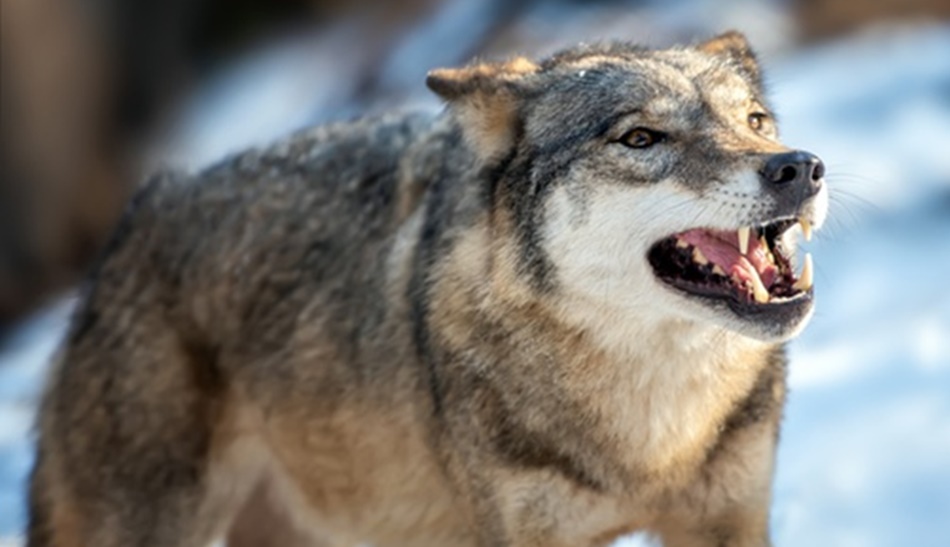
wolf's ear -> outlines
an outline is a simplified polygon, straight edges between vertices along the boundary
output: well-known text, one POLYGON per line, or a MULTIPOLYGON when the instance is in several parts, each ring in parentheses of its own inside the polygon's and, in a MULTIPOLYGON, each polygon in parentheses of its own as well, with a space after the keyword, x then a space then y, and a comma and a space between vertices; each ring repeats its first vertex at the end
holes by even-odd
POLYGON ((426 80, 427 87, 449 103, 462 127, 463 134, 469 143, 483 159, 492 159, 504 152, 513 144, 520 93, 523 89, 526 77, 540 71, 539 66, 526 58, 521 57, 502 63, 483 63, 455 69, 437 69, 428 73, 426 80))
POLYGON ((723 57, 735 63, 757 82, 760 80, 760 71, 757 59, 748 40, 742 33, 732 30, 697 45, 697 50, 713 55, 723 57))

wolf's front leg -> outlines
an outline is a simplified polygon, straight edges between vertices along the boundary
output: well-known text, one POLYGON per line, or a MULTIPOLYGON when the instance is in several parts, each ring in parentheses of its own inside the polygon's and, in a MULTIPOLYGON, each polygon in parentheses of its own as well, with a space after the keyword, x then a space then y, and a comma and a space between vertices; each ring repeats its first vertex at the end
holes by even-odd
POLYGON ((769 514, 776 445, 785 396, 785 361, 781 353, 760 375, 753 388, 723 423, 718 437, 695 472, 695 477, 687 487, 669 499, 663 516, 651 529, 662 538, 664 547, 767 547, 771 545, 769 537, 769 514))
POLYGON ((764 507, 760 510, 749 508, 708 520, 702 523, 690 524, 670 522, 659 531, 664 547, 771 547, 768 531, 768 513, 764 507))
POLYGON ((771 546, 768 525, 775 443, 775 423, 766 422, 733 432, 727 442, 719 445, 700 471, 698 478, 683 495, 674 498, 670 511, 654 529, 662 538, 664 547, 767 547, 771 546))

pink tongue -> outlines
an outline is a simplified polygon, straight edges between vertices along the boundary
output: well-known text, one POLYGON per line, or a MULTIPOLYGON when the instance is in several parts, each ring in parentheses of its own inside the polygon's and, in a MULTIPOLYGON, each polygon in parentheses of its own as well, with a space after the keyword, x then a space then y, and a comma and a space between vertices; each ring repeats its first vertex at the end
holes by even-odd
POLYGON ((708 259, 712 263, 718 265, 731 276, 737 277, 743 281, 751 281, 752 275, 758 275, 766 288, 771 287, 777 276, 777 268, 767 256, 768 249, 762 245, 758 239, 750 238, 749 247, 745 255, 741 255, 738 248, 738 236, 735 231, 723 232, 715 232, 699 229, 695 229, 680 234, 679 237, 700 250, 708 259))

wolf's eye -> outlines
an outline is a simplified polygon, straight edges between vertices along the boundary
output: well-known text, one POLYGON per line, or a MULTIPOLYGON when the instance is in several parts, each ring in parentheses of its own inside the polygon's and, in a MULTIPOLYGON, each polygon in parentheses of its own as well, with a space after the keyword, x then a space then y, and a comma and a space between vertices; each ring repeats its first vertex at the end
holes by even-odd
POLYGON ((664 141, 666 137, 664 133, 646 128, 642 127, 638 127, 629 131, 619 138, 619 142, 629 147, 640 149, 647 148, 664 141))
POLYGON ((748 115, 748 123, 751 128, 756 131, 761 131, 764 127, 768 118, 767 114, 760 112, 756 112, 748 115))

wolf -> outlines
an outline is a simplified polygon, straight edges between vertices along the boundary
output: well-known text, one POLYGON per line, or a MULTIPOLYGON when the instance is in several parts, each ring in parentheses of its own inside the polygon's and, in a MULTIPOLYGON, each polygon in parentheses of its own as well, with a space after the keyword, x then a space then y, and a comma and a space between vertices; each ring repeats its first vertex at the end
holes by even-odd
POLYGON ((269 146, 240 153, 197 174, 156 174, 134 197, 87 284, 52 375, 39 416, 38 453, 30 489, 29 547, 206 546, 236 528, 258 532, 260 544, 412 546, 602 546, 631 531, 649 532, 671 547, 769 546, 770 487, 785 390, 785 343, 806 325, 814 305, 812 258, 796 258, 796 248, 827 216, 824 165, 815 155, 783 146, 764 92, 760 67, 745 37, 731 31, 698 44, 655 50, 621 42, 575 46, 538 61, 521 58, 432 71, 425 82, 447 105, 441 114, 394 113, 306 130, 269 146))

